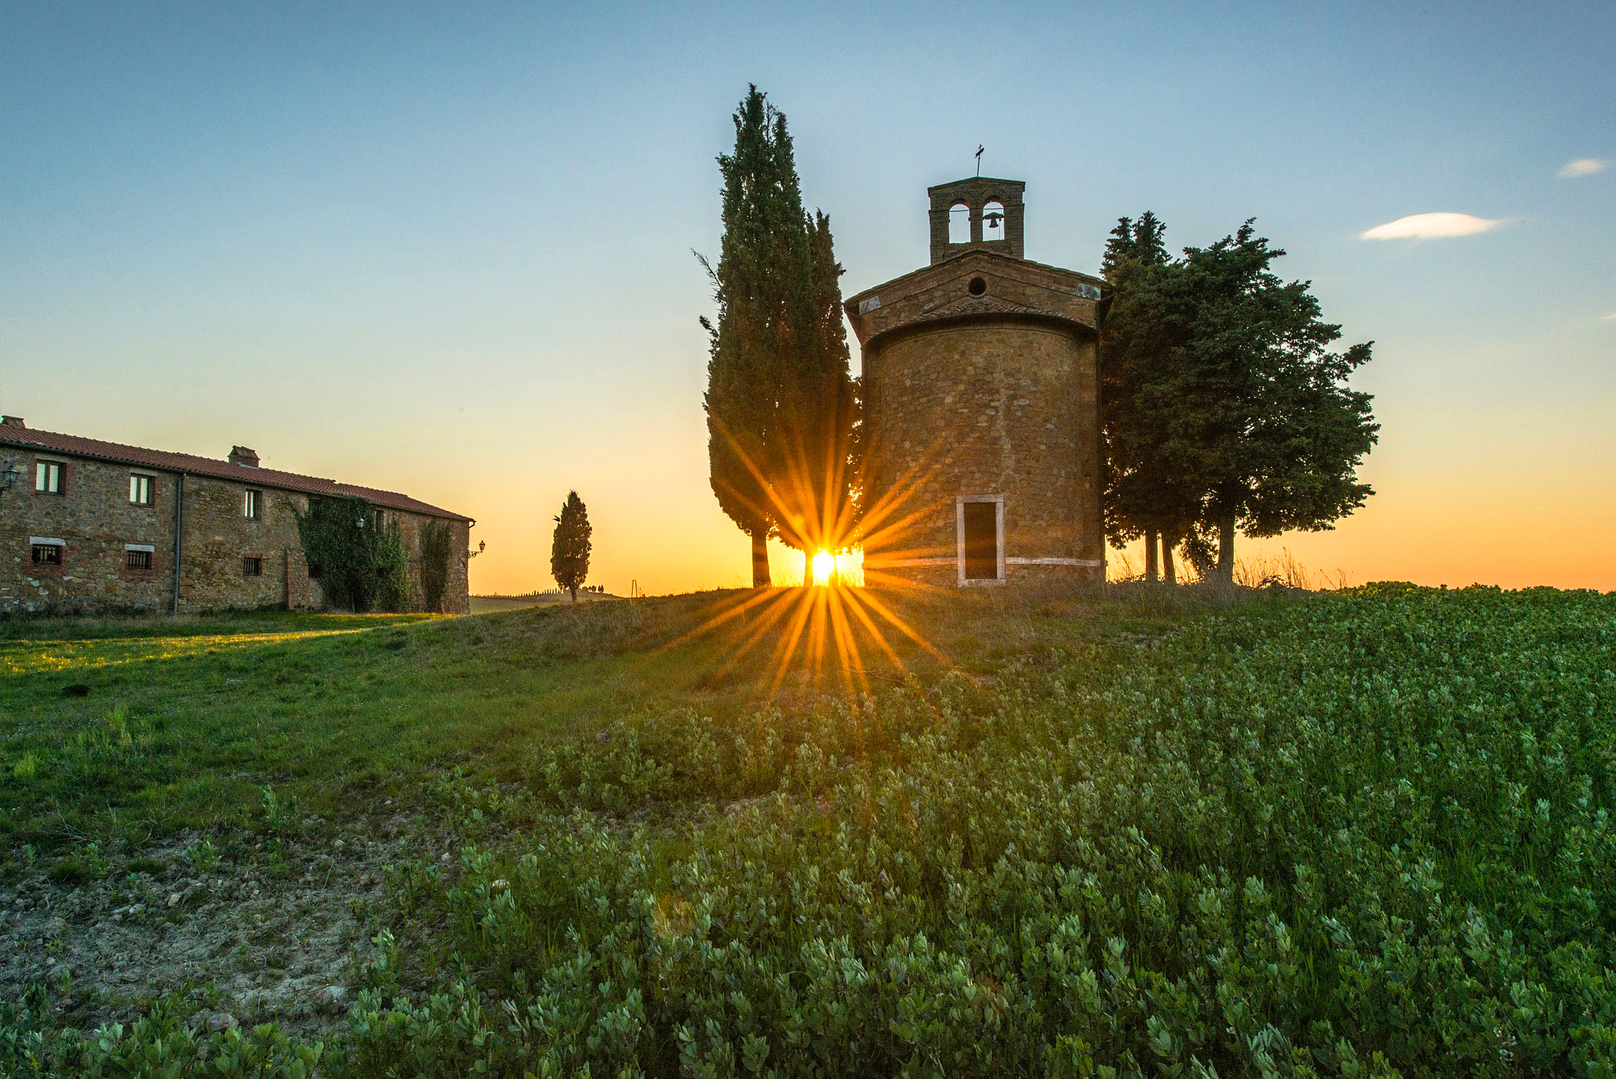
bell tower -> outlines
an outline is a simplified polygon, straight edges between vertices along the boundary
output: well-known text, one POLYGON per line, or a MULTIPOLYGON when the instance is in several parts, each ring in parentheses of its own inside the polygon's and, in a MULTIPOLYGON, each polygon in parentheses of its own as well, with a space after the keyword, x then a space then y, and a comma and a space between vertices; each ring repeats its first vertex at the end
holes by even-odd
POLYGON ((986 250, 1020 259, 1024 258, 1024 182, 987 177, 973 177, 927 188, 930 201, 930 260, 932 265, 965 251, 986 250))

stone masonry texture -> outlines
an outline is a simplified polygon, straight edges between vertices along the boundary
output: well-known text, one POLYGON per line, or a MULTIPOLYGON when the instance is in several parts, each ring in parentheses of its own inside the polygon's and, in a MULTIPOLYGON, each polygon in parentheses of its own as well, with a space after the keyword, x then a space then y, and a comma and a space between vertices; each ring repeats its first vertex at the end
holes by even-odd
POLYGON ((1002 498, 1006 583, 1103 577, 1104 544, 1101 509, 1097 311, 1103 280, 1026 260, 992 244, 946 245, 946 230, 947 205, 976 196, 1014 194, 1016 247, 1020 248, 1020 184, 984 179, 931 188, 934 264, 849 298, 846 308, 862 347, 866 435, 866 576, 873 583, 886 576, 952 586, 959 578, 958 498, 1002 498))
MULTIPOLYGON (((309 579, 296 524, 296 514, 307 509, 309 495, 252 483, 254 469, 242 468, 241 482, 20 448, 0 441, 0 467, 13 463, 22 473, 13 489, 0 496, 0 613, 136 611, 174 611, 176 498, 184 489, 179 531, 179 611, 183 613, 254 608, 318 609, 323 605, 318 583, 309 579), (40 493, 33 488, 37 460, 60 461, 66 467, 62 494, 40 493), (33 540, 59 540, 63 543, 61 566, 40 566, 32 562, 33 540), (151 505, 130 503, 131 474, 152 477, 151 505), (151 569, 128 569, 127 547, 151 547, 151 569), (257 517, 245 516, 245 494, 256 491, 257 517), (258 559, 259 575, 247 574, 247 558, 258 559)), ((462 517, 448 519, 452 536, 449 575, 443 606, 447 613, 468 613, 467 552, 470 522, 462 517)), ((383 508, 386 519, 398 522, 410 561, 411 604, 421 608, 420 534, 434 516, 383 508)))

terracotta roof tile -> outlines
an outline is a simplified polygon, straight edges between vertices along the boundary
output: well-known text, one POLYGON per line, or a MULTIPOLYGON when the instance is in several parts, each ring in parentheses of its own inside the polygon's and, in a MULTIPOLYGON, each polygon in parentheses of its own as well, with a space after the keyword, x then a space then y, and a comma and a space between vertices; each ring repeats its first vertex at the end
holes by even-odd
POLYGON ((362 498, 380 507, 457 520, 472 520, 464 515, 433 506, 401 494, 271 469, 240 466, 224 460, 130 446, 71 435, 36 430, 7 423, 0 426, 0 444, 119 463, 159 470, 221 479, 253 486, 293 491, 302 493, 362 498))

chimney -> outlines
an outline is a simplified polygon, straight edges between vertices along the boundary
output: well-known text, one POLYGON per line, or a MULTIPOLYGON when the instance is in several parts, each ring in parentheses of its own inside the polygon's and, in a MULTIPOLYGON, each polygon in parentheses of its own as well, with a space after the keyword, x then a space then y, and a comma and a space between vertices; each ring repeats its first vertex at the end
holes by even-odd
POLYGON ((0 417, 0 426, 11 427, 21 429, 26 429, 26 425, 23 418, 9 415, 0 417))
POLYGON ((244 467, 255 468, 259 467, 259 458, 254 450, 240 446, 233 446, 228 459, 231 464, 244 467))

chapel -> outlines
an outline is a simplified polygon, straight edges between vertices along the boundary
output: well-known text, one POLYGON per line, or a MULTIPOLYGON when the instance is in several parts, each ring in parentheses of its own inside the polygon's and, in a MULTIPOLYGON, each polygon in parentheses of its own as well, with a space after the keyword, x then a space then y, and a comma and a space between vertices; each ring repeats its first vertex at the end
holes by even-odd
POLYGON ((1098 320, 1105 282, 1101 278, 1029 260, 1025 255, 1024 186, 1021 181, 976 176, 929 188, 930 264, 850 297, 845 306, 862 350, 865 438, 864 573, 871 584, 893 579, 947 586, 993 586, 1058 579, 1104 579, 1099 423, 1098 320))

